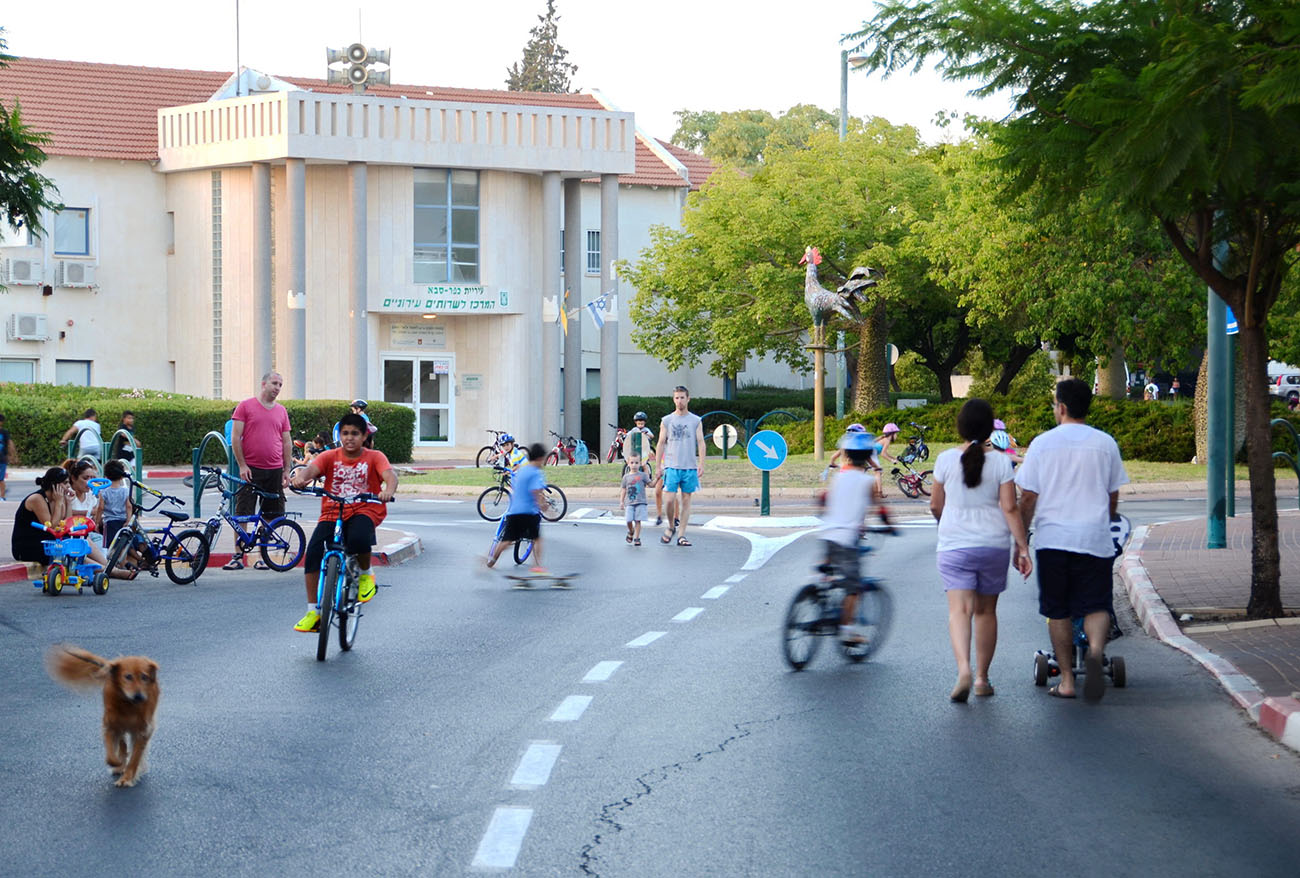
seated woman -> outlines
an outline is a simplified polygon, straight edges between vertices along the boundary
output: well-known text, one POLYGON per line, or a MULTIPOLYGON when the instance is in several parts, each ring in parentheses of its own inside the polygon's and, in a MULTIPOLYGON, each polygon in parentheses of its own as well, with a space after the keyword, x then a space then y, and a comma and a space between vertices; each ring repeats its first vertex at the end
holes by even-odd
POLYGON ((52 467, 35 480, 38 490, 28 495, 20 504, 15 516, 11 540, 11 553, 15 560, 46 565, 48 560, 42 545, 42 541, 53 538, 49 534, 32 527, 32 524, 42 525, 59 522, 67 516, 68 474, 62 467, 52 467))

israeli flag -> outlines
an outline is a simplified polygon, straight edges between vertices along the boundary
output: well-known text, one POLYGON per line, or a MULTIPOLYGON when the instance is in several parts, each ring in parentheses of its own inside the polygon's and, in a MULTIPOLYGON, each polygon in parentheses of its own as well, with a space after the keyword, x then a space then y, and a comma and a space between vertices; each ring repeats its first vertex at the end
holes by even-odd
POLYGON ((603 327, 605 323, 604 313, 604 296, 590 302, 585 306, 590 314, 595 325, 598 329, 603 327))

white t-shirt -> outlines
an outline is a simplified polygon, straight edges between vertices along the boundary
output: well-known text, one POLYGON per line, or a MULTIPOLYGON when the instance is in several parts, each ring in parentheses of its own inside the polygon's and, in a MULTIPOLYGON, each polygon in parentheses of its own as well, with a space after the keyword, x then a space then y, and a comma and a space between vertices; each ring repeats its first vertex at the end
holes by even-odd
POLYGON ((79 435, 79 455, 85 455, 90 454, 96 456, 100 453, 102 441, 101 425, 96 421, 85 417, 74 422, 73 427, 78 431, 74 435, 79 435))
POLYGON ((968 488, 963 480, 961 459, 963 448, 953 448, 939 454, 934 464, 934 481, 944 487, 944 505, 938 527, 937 551, 971 548, 1007 548, 1010 544, 1010 531, 999 503, 1000 485, 1013 481, 1014 473, 1010 458, 1005 454, 989 449, 985 451, 980 483, 975 488, 968 488))
POLYGON ((862 528, 867 512, 873 501, 873 493, 876 483, 875 476, 863 470, 846 469, 836 473, 832 478, 827 494, 825 511, 822 517, 822 525, 818 533, 820 538, 833 541, 845 547, 854 547, 858 545, 862 528))
POLYGON ((1035 546, 1111 558, 1114 554, 1114 545, 1110 536, 1109 495, 1128 481, 1117 444, 1110 435, 1085 424, 1066 423, 1034 438, 1014 479, 1022 489, 1038 494, 1032 526, 1035 546))

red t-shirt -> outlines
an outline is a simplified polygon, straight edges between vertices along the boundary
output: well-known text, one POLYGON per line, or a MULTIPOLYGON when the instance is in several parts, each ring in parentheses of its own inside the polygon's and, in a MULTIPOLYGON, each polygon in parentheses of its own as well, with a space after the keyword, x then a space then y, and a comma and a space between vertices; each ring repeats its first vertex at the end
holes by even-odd
MULTIPOLYGON (((379 494, 383 485, 382 475, 392 467, 384 453, 371 449, 363 449, 359 458, 349 461, 341 447, 323 452, 312 459, 312 464, 323 474, 325 491, 345 497, 363 493, 379 494)), ((377 525, 386 517, 387 507, 383 504, 363 502, 344 506, 344 521, 358 514, 365 515, 377 525)), ((323 498, 320 519, 332 521, 337 518, 338 504, 334 501, 323 498)))

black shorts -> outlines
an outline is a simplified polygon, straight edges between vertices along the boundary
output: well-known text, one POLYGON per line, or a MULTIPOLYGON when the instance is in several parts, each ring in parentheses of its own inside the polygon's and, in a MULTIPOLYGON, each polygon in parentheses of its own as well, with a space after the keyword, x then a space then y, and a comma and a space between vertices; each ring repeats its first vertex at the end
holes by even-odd
POLYGON ((540 524, 541 518, 540 514, 514 514, 505 516, 505 525, 502 540, 506 542, 514 542, 522 539, 537 540, 540 534, 540 524))
MULTIPOLYGON (((357 514, 344 520, 343 529, 343 543, 346 551, 352 555, 362 554, 370 551, 376 540, 376 529, 374 523, 368 516, 357 514)), ((305 554, 304 567, 306 573, 318 573, 320 570, 326 542, 332 538, 335 524, 334 520, 323 520, 318 522, 308 542, 305 554)))
POLYGON ((257 488, 268 493, 274 493, 276 497, 264 497, 256 493, 247 486, 241 486, 235 497, 235 516, 245 516, 254 514, 260 501, 262 517, 268 521, 283 516, 285 509, 285 499, 283 493, 283 470, 250 468, 250 481, 257 488))
POLYGON ((832 540, 822 540, 825 551, 825 563, 834 567, 838 575, 852 582, 860 580, 860 560, 861 554, 856 546, 852 547, 846 547, 832 540))
POLYGON ((1049 619, 1079 618, 1095 612, 1110 612, 1112 607, 1113 581, 1113 558, 1053 549, 1038 549, 1036 553, 1040 600, 1040 614, 1049 619))

